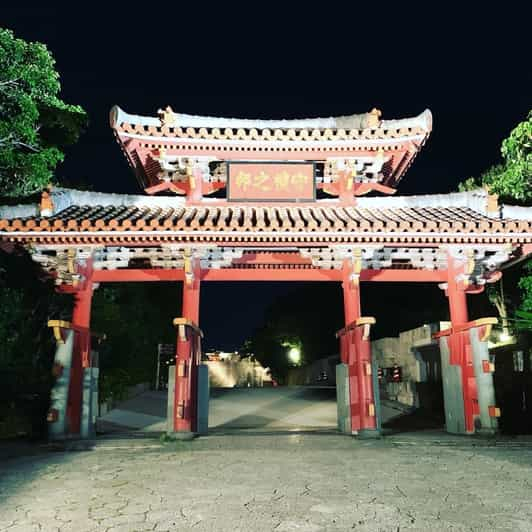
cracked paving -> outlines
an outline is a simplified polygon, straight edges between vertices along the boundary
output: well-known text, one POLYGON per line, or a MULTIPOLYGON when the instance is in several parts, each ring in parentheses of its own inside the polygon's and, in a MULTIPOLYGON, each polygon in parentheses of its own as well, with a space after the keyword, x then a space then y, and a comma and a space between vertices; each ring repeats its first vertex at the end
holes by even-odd
POLYGON ((242 432, 204 437, 191 442, 164 443, 148 438, 105 438, 94 441, 81 450, 45 452, 4 461, 0 473, 0 531, 18 532, 161 531, 326 531, 330 530, 381 531, 432 530, 475 531, 479 530, 522 531, 531 530, 532 517, 531 446, 492 445, 480 442, 474 444, 462 438, 448 438, 442 443, 420 436, 402 441, 392 438, 376 441, 360 441, 334 433, 251 433, 242 432))

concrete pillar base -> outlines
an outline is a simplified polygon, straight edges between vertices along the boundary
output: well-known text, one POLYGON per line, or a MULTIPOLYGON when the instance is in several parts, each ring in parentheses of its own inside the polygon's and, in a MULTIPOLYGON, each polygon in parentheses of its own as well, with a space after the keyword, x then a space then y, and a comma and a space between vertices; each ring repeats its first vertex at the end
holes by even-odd
POLYGON ((483 438, 490 438, 495 436, 500 432, 496 429, 485 428, 481 428, 476 430, 475 435, 480 437, 483 438))
POLYGON ((181 431, 183 432, 167 432, 166 435, 168 439, 179 441, 188 441, 192 440, 198 436, 197 433, 193 432, 185 431, 181 431))
POLYGON ((361 429, 354 435, 359 439, 377 439, 381 437, 381 433, 379 430, 375 429, 361 429))

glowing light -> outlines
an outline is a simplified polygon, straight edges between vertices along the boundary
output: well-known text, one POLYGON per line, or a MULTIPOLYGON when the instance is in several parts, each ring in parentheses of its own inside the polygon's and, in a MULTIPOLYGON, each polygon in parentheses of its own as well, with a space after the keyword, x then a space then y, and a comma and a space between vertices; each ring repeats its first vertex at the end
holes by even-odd
POLYGON ((499 340, 502 342, 509 342, 512 338, 512 336, 505 331, 502 331, 499 336, 499 340))
POLYGON ((288 352, 288 357, 291 363, 296 364, 298 364, 301 360, 301 354, 300 349, 296 348, 297 347, 292 347, 288 352))

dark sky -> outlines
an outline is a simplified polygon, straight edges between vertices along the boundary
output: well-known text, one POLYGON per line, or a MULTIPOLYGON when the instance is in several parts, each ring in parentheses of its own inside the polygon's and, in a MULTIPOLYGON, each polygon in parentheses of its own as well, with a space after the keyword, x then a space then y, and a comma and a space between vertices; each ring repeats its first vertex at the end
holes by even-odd
MULTIPOLYGON (((288 2, 279 10, 271 3, 247 3, 248 7, 230 10, 228 3, 183 3, 123 3, 120 8, 75 2, 52 8, 0 8, 0 26, 13 29, 18 37, 46 43, 56 59, 65 101, 82 105, 90 116, 90 126, 77 145, 68 150, 66 162, 59 168, 59 175, 73 181, 84 180, 100 191, 139 193, 136 182, 108 126, 108 111, 115 103, 130 113, 153 115, 168 104, 177 112, 251 118, 286 118, 358 113, 379 107, 385 119, 411 117, 430 107, 434 120, 434 132, 399 187, 402 194, 444 192, 455 189, 459 181, 483 171, 498 160, 500 143, 531 108, 532 77, 526 12, 507 3, 468 12, 464 5, 454 12, 449 2, 436 9, 430 1, 425 9, 390 8, 380 1, 372 13, 362 8, 363 3, 350 2, 351 10, 336 8, 321 1, 316 9, 308 2, 298 9, 288 2)), ((255 302, 244 312, 249 287, 233 288, 221 286, 208 288, 201 303, 210 310, 225 296, 233 293, 240 302, 241 331, 247 331, 261 319, 263 305, 286 288, 263 285, 256 293, 255 302)), ((211 327, 213 341, 235 345, 246 332, 232 333, 229 338, 226 325, 211 327)))

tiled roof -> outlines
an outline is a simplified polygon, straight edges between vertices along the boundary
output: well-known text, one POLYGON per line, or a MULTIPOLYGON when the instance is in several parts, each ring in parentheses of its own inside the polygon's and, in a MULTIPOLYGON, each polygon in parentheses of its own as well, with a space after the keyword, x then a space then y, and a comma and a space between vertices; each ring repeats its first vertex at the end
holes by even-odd
POLYGON ((353 207, 326 202, 295 204, 244 204, 232 205, 225 202, 188 205, 170 198, 150 198, 139 196, 119 196, 78 193, 80 198, 73 194, 72 199, 86 198, 85 202, 69 204, 64 201, 59 211, 48 217, 30 216, 9 217, 6 209, 0 223, 0 239, 8 233, 15 238, 21 233, 59 233, 68 239, 69 233, 85 236, 113 233, 117 238, 119 234, 162 232, 178 238, 186 234, 192 237, 212 233, 208 240, 246 235, 255 237, 272 235, 275 242, 284 237, 296 238, 315 235, 355 239, 361 237, 402 239, 406 238, 410 241, 435 241, 439 239, 498 241, 503 237, 516 242, 532 241, 532 215, 527 219, 503 219, 487 215, 474 208, 474 195, 455 194, 462 202, 454 202, 444 196, 435 196, 431 206, 430 196, 414 198, 368 198, 353 207))
POLYGON ((320 141, 338 141, 384 139, 396 139, 404 137, 428 136, 432 128, 432 115, 428 109, 416 117, 398 120, 380 120, 370 113, 348 117, 333 117, 326 119, 288 120, 246 120, 193 116, 161 111, 158 117, 147 117, 129 114, 115 105, 110 112, 111 127, 120 133, 150 137, 167 137, 212 140, 267 141, 300 141, 311 144, 320 141))
MULTIPOLYGON (((375 170, 371 178, 388 187, 395 187, 409 167, 428 138, 432 129, 432 114, 428 109, 416 117, 398 120, 380 120, 380 111, 376 110, 361 115, 299 120, 248 120, 195 116, 175 113, 170 109, 160 111, 158 117, 131 115, 114 105, 110 113, 110 124, 121 147, 143 188, 151 194, 161 190, 157 187, 163 182, 177 185, 164 187, 177 193, 184 193, 176 172, 169 174, 166 162, 177 160, 184 171, 183 161, 201 169, 202 181, 220 181, 216 168, 211 176, 208 164, 234 160, 299 161, 314 161, 327 164, 348 161, 357 168, 360 162, 384 157, 384 165, 375 170)), ((363 169, 359 169, 354 182, 363 181, 367 177, 363 169)), ((212 193, 212 187, 202 185, 202 194, 212 193)))

